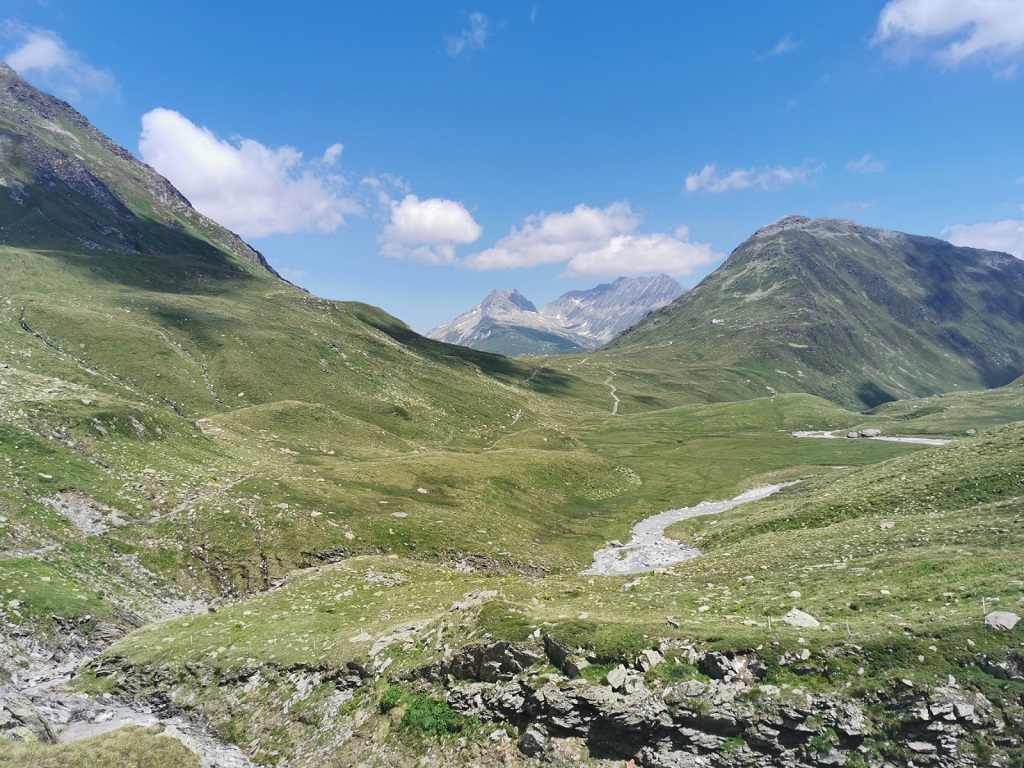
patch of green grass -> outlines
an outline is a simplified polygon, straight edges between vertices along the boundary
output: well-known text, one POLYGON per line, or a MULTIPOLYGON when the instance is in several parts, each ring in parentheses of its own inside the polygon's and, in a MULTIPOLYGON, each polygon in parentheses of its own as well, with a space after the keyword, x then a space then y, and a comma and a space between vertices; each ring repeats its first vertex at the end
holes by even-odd
POLYGON ((199 768, 200 760, 178 740, 161 734, 159 730, 128 726, 112 732, 70 744, 46 745, 22 742, 0 740, 0 766, 15 768, 134 768, 199 768))
POLYGON ((455 712, 445 700, 434 698, 426 694, 416 694, 408 697, 408 704, 401 720, 401 726, 407 730, 442 737, 464 732, 469 729, 479 726, 479 721, 474 718, 466 717, 455 712))

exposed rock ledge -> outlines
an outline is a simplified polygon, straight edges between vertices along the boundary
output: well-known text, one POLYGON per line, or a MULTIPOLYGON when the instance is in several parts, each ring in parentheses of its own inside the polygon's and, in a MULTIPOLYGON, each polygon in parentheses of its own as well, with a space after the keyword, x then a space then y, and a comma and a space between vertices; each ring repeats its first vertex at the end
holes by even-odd
MULTIPOLYGON (((1010 765, 1009 757, 1023 748, 1013 721, 1021 717, 1018 706, 1010 701, 995 703, 951 678, 943 685, 925 686, 904 680, 857 700, 764 682, 767 667, 755 653, 723 655, 668 640, 598 674, 586 674, 594 656, 546 637, 525 642, 487 641, 460 649, 445 660, 391 679, 392 684, 444 698, 455 711, 495 725, 489 741, 475 747, 504 766, 572 765, 585 758, 595 765, 621 765, 622 760, 648 768, 849 766, 853 768, 893 768, 913 765, 943 768, 978 765, 1010 765), (678 660, 674 670, 690 669, 689 680, 658 672, 678 660)), ((357 661, 341 669, 249 670, 237 679, 219 679, 203 674, 200 685, 215 684, 232 701, 265 677, 281 687, 277 692, 293 706, 328 678, 337 682, 333 699, 349 701, 359 695, 362 723, 376 710, 374 679, 357 661)), ((109 658, 100 673, 119 676, 145 698, 147 681, 165 706, 188 706, 190 683, 166 669, 130 668, 123 659, 109 658)), ((785 654, 777 661, 798 676, 817 674, 828 661, 805 652, 800 655, 785 654)), ((444 748, 431 754, 440 766, 466 765, 466 753, 444 748)), ((287 758, 289 766, 317 765, 329 755, 287 758)), ((402 761, 386 744, 375 744, 374 759, 402 761)), ((329 725, 337 716, 337 701, 321 717, 317 730, 329 725)), ((1012 659, 1005 676, 1020 675, 1020 665, 1012 659)), ((353 732, 346 726, 347 736, 338 736, 335 747, 352 739, 353 732)), ((834 652, 857 654, 856 646, 834 652)))

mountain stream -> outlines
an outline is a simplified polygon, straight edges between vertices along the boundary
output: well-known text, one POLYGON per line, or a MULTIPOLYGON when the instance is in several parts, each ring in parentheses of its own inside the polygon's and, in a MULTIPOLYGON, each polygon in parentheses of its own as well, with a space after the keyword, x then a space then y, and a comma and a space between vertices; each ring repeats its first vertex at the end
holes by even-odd
POLYGON ((691 507, 668 510, 645 519, 632 528, 633 538, 625 545, 613 545, 595 552, 592 567, 582 573, 586 575, 628 575, 652 571, 697 557, 701 551, 664 536, 666 529, 671 525, 693 517, 716 514, 727 511, 741 504, 765 498, 794 482, 756 487, 726 501, 705 501, 691 507))

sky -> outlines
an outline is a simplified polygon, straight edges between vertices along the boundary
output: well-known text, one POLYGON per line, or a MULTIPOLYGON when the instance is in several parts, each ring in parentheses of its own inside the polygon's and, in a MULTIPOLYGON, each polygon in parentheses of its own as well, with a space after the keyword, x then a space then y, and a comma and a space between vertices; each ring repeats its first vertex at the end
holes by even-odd
POLYGON ((0 56, 30 82, 69 101, 110 137, 169 178, 198 209, 244 237, 286 278, 320 296, 377 304, 423 333, 475 306, 494 288, 517 288, 537 304, 622 276, 667 273, 691 288, 758 228, 790 214, 832 217, 1024 255, 1024 0, 859 0, 855 2, 732 0, 711 3, 652 0, 643 3, 491 0, 447 2, 277 2, 6 0, 0 8, 0 56))

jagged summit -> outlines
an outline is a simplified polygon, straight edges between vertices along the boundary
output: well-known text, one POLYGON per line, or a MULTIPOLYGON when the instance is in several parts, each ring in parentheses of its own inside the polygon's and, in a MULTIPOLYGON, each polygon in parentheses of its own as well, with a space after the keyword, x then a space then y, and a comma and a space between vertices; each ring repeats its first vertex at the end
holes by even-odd
POLYGON ((45 247, 59 250, 200 256, 212 261, 236 258, 276 275, 261 254, 232 233, 195 210, 186 198, 161 175, 109 139, 69 104, 30 85, 7 64, 0 62, 0 213, 5 224, 0 234, 0 244, 24 247, 45 247))
POLYGON ((516 289, 499 289, 491 292, 479 306, 484 315, 493 317, 502 312, 518 310, 536 313, 538 308, 516 289))
POLYGON ((640 320, 652 311, 671 302, 686 290, 676 281, 667 275, 662 274, 654 277, 618 278, 610 284, 603 284, 589 290, 568 292, 541 309, 541 315, 558 321, 571 331, 593 340, 592 346, 607 342, 640 320))
POLYGON ((503 354, 554 354, 595 348, 645 316, 654 309, 665 305, 685 289, 666 274, 655 277, 619 278, 612 283, 585 290, 569 292, 539 309, 517 290, 494 290, 478 306, 428 333, 430 338, 503 354))

